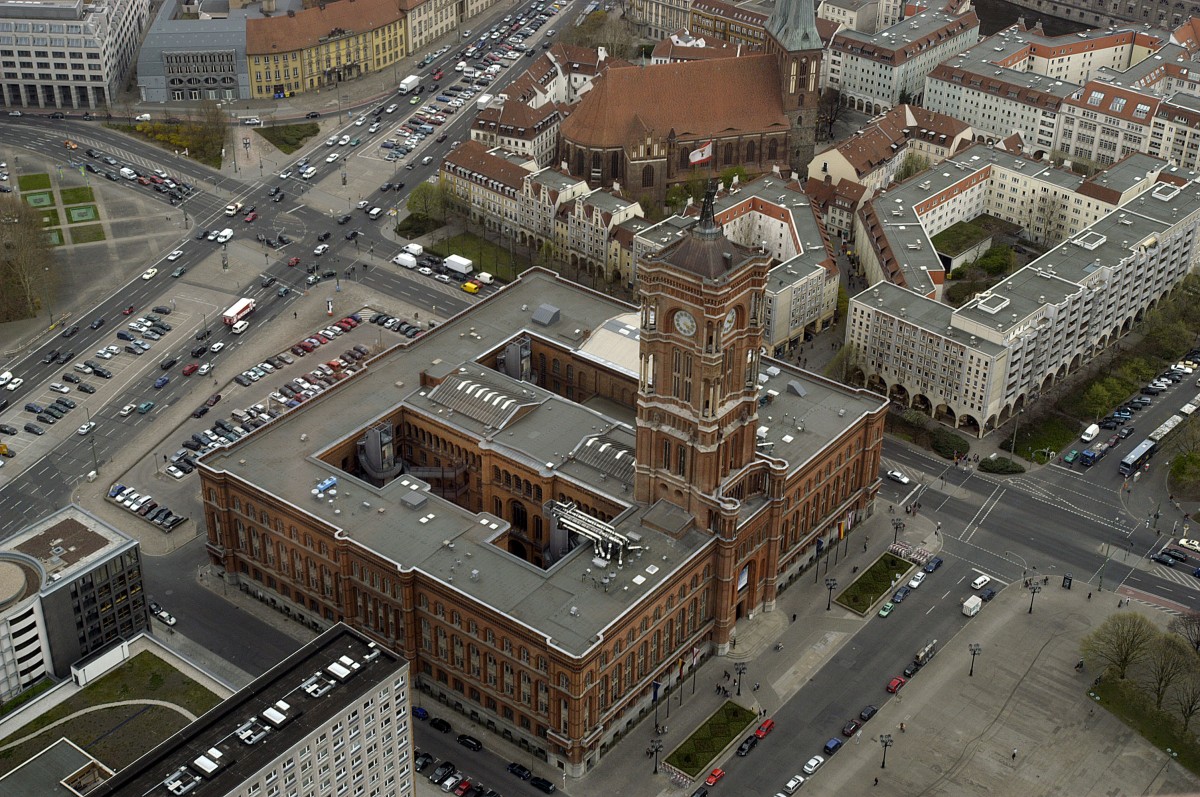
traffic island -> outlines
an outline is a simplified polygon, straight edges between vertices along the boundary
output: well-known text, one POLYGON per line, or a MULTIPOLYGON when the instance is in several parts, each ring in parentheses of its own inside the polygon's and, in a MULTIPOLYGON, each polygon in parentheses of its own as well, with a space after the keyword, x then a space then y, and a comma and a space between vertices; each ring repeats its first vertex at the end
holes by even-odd
POLYGON ((664 760, 668 770, 674 770, 692 779, 709 770, 715 760, 732 744, 739 739, 759 719, 756 713, 732 701, 726 701, 698 728, 673 751, 664 760))
POLYGON ((839 605, 864 616, 871 611, 878 600, 893 591, 896 583, 914 567, 916 563, 888 551, 882 555, 844 590, 834 599, 839 605))

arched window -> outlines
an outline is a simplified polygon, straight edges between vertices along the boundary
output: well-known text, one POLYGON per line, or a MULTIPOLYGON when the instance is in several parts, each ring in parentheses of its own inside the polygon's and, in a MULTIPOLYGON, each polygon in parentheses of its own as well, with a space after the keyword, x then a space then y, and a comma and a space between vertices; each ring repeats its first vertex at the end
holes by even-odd
POLYGON ((724 147, 724 152, 723 163, 726 165, 732 164, 734 155, 734 147, 732 143, 727 143, 724 147))
POLYGON ((756 148, 755 143, 752 141, 747 143, 746 148, 746 154, 745 159, 747 163, 753 163, 756 159, 756 148))
POLYGON ((592 168, 593 172, 597 172, 601 170, 602 163, 600 153, 594 152, 592 156, 592 168))
POLYGON ((615 151, 611 153, 610 162, 610 170, 609 179, 617 179, 620 173, 619 164, 619 151, 615 151))
POLYGON ((768 145, 768 160, 778 160, 778 141, 774 139, 771 139, 768 145))
POLYGON ((576 150, 576 175, 582 177, 584 173, 584 153, 580 150, 576 150))
POLYGON ((642 187, 647 188, 654 186, 654 170, 653 166, 648 164, 649 165, 644 166, 642 172, 642 187))
POLYGON ((691 149, 685 146, 680 148, 679 153, 679 168, 688 168, 690 164, 689 156, 690 156, 691 149))

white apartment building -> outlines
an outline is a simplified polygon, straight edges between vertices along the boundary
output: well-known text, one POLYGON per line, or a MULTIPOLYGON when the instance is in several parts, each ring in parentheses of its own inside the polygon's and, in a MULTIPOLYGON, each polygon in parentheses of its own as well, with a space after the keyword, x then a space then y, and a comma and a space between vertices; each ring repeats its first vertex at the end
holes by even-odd
POLYGON ((402 0, 398 5, 407 11, 406 24, 410 53, 414 57, 421 57, 421 50, 449 32, 461 30, 463 22, 471 19, 499 1, 497 0, 402 0))
POLYGON ((1148 93, 1135 91, 1093 79, 1065 99, 1060 107, 1058 140, 1055 148, 1065 156, 1085 159, 1100 166, 1107 166, 1131 153, 1147 151, 1151 138, 1151 127, 1160 103, 1158 98, 1148 93))
POLYGON ((851 30, 840 31, 834 38, 828 49, 827 87, 840 91, 842 102, 848 107, 874 114, 880 113, 902 102, 920 103, 925 90, 926 78, 942 61, 973 46, 978 39, 979 21, 973 10, 957 16, 941 11, 926 10, 874 34, 866 34, 851 30))
POLYGON ((498 97, 487 107, 477 113, 471 127, 471 139, 489 148, 501 147, 510 152, 530 158, 542 166, 552 165, 557 147, 561 116, 556 106, 548 104, 537 107, 518 101, 511 101, 504 97, 498 97))
POLYGON ((323 797, 327 795, 360 795, 364 797, 412 797, 414 780, 409 673, 406 662, 340 622, 179 732, 165 740, 90 793, 90 797, 145 795, 221 794, 230 797, 323 797))
POLYGON ((446 153, 441 164, 439 176, 441 183, 471 219, 489 229, 498 230, 505 234, 513 234, 519 222, 519 201, 524 177, 529 173, 529 169, 520 165, 521 158, 513 157, 500 150, 490 150, 476 141, 468 141, 446 153))
POLYGON ((15 109, 23 108, 101 110, 114 104, 137 54, 140 35, 149 18, 150 0, 19 0, 0 0, 0 106, 15 109))
MULTIPOLYGON (((1137 153, 1077 188, 1065 214, 1066 241, 957 310, 897 279, 884 279, 851 300, 846 338, 858 354, 858 377, 868 386, 952 426, 982 436, 1008 421, 1041 393, 1091 359, 1121 337, 1187 273, 1200 255, 1195 235, 1200 224, 1200 176, 1137 153), (1073 229, 1075 219, 1093 219, 1083 228, 1073 229)), ((933 176, 926 196, 909 206, 916 196, 905 197, 905 219, 913 206, 921 211, 917 226, 934 219, 933 208, 959 208, 939 215, 929 232, 972 217, 980 208, 992 212, 1030 202, 1028 190, 1050 188, 1019 178, 1013 191, 1013 168, 1000 169, 985 161, 978 168, 952 178, 933 176), (966 179, 975 179, 973 202, 957 204, 966 179), (979 191, 979 186, 996 180, 992 191, 979 191)), ((892 226, 882 226, 877 219, 871 232, 886 241, 881 249, 907 251, 907 239, 892 226)))
POLYGON ((688 28, 691 11, 691 0, 630 0, 625 6, 630 19, 643 35, 652 39, 662 39, 679 30, 688 28))
MULTIPOLYGON (((854 0, 822 0, 817 9, 817 17, 835 23, 843 29, 851 30, 866 34, 872 34, 880 29, 881 5, 887 4, 888 0, 854 0)), ((882 27, 889 27, 893 22, 882 27)))
POLYGON ((1167 160, 1184 169, 1200 169, 1200 99, 1191 95, 1179 93, 1159 103, 1152 125, 1147 151, 1150 155, 1167 160))

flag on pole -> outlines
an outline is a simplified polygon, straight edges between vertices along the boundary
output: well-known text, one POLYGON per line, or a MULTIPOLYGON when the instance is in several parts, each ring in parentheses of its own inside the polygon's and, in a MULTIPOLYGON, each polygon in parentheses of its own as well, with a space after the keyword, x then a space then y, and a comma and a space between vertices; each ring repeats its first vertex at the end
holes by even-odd
POLYGON ((685 660, 682 656, 679 660, 679 671, 678 678, 682 679, 684 675, 685 664, 685 660))
POLYGON ((659 698, 659 692, 661 685, 659 681, 654 681, 652 684, 653 693, 652 700, 653 703, 657 703, 659 698))
POLYGON ((693 668, 695 667, 698 659, 698 655, 699 651, 698 647, 693 647, 692 656, 692 660, 693 668))
POLYGON ((713 157, 714 142, 711 140, 703 146, 695 150, 689 154, 689 165, 697 165, 711 161, 713 157))

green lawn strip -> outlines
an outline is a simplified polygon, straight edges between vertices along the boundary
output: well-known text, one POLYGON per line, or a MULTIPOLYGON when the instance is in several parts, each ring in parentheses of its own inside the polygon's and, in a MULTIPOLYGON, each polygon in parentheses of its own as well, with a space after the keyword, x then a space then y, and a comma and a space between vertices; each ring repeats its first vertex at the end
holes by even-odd
POLYGON ((95 242, 104 240, 106 236, 102 224, 88 224, 68 228, 70 232, 71 238, 73 244, 81 244, 95 242))
POLYGON ((134 761, 161 740, 169 737, 190 722, 187 717, 169 708, 150 705, 129 705, 110 707, 79 716, 64 724, 48 730, 9 750, 0 752, 0 772, 8 771, 36 754, 60 738, 66 737, 113 769, 123 768, 134 761))
POLYGON ((92 222, 96 222, 99 218, 99 213, 96 205, 86 204, 65 208, 64 210, 66 218, 68 224, 80 224, 92 222))
POLYGON ((514 255, 505 249, 467 231, 434 243, 429 250, 443 257, 454 253, 471 260, 476 271, 486 271, 508 280, 515 278, 518 261, 514 255))
POLYGON ((57 208, 41 208, 37 209, 41 214, 43 227, 58 227, 61 223, 57 208))
POLYGON ((50 678, 44 678, 26 689, 18 695, 10 700, 0 705, 0 717, 5 716, 31 700, 52 688, 55 684, 50 678))
POLYGON ((1112 713, 1151 744, 1164 752, 1169 750, 1177 756, 1177 762, 1186 769, 1194 774, 1200 775, 1200 744, 1197 740, 1195 719, 1189 730, 1185 730, 1177 714, 1157 710, 1153 705, 1153 698, 1145 692, 1138 689, 1133 682, 1113 677, 1090 689, 1088 695, 1092 699, 1098 696, 1097 705, 1112 713))
POLYGON ((321 128, 314 122, 303 123, 265 127, 256 127, 252 130, 265 139, 282 152, 289 154, 296 151, 312 138, 319 135, 321 128))
POLYGON ((89 186, 78 186, 76 187, 66 188, 60 189, 59 194, 63 205, 71 205, 89 203, 94 202, 94 198, 93 189, 89 186))
POLYGON ((714 759, 735 740, 739 738, 758 718, 756 713, 727 700, 695 731, 667 757, 666 762, 693 778, 708 770, 714 759))
POLYGON ((18 177, 18 185, 21 192, 37 190, 45 190, 51 188, 51 182, 49 174, 45 173, 24 174, 18 177))
MULTIPOLYGON (((1020 424, 1016 437, 1016 450, 1022 458, 1032 452, 1049 451, 1055 453, 1069 449, 1072 442, 1077 440, 1081 430, 1078 422, 1055 414, 1044 416, 1030 422, 1020 424)), ((1008 436, 1008 443, 1011 443, 1012 437, 1008 436)), ((1086 448, 1082 443, 1077 447, 1086 448)))
POLYGON ((396 234, 404 238, 413 239, 423 236, 443 226, 441 222, 421 216, 411 214, 394 227, 396 234))
POLYGON ((55 721, 88 707, 124 700, 147 698, 171 702, 199 715, 220 701, 217 696, 149 652, 143 652, 57 706, 42 714, 0 741, 0 746, 25 736, 55 721))
POLYGON ((842 592, 836 596, 835 601, 844 607, 863 615, 871 611, 878 600, 895 589, 896 583, 914 567, 914 563, 886 552, 869 567, 842 592))

